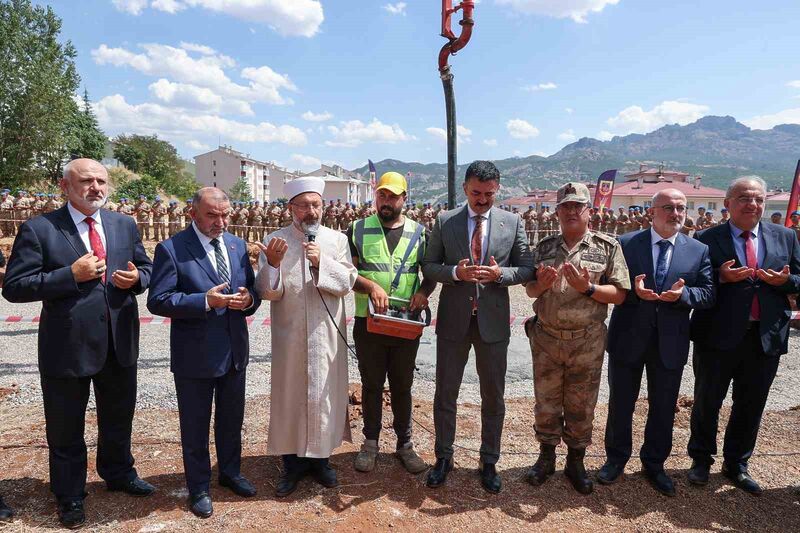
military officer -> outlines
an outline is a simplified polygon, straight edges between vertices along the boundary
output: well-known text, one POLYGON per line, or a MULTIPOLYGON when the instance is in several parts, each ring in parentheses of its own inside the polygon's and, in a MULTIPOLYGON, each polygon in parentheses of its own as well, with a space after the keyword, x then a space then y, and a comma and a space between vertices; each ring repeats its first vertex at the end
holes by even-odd
POLYGON ((168 234, 170 238, 180 231, 180 217, 181 213, 178 204, 177 200, 170 200, 168 210, 167 208, 168 230, 168 234))
POLYGON ((0 228, 4 237, 16 235, 14 223, 14 203, 13 199, 10 195, 10 190, 4 188, 0 193, 0 228))
POLYGON ((154 199, 154 203, 151 207, 152 211, 153 227, 154 239, 157 243, 167 239, 167 228, 166 224, 168 207, 162 202, 161 197, 157 195, 154 199))
POLYGON ((140 195, 138 203, 134 207, 134 212, 136 217, 138 229, 142 240, 150 240, 150 225, 152 208, 147 202, 147 197, 144 195, 140 195))
POLYGON ((605 321, 610 303, 621 304, 630 288, 629 274, 620 244, 612 237, 588 230, 590 193, 584 184, 573 182, 558 188, 556 213, 563 233, 545 238, 535 247, 534 258, 537 269, 536 280, 527 284, 526 291, 534 300, 535 317, 526 322, 526 332, 529 336, 533 359, 535 403, 535 435, 540 444, 540 457, 527 473, 526 480, 535 486, 544 483, 555 471, 555 448, 562 440, 568 445, 565 473, 575 490, 583 494, 590 494, 594 488, 584 469, 585 448, 591 443, 593 417, 599 391, 606 336, 605 321))
POLYGON ((536 226, 537 215, 535 209, 533 205, 529 205, 529 208, 522 215, 523 221, 524 219, 526 233, 528 240, 529 245, 533 245, 534 241, 536 226))

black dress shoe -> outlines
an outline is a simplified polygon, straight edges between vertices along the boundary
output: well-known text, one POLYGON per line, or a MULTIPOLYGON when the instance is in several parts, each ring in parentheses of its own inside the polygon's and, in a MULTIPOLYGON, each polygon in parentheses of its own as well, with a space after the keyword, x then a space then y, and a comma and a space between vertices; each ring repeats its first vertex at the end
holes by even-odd
POLYGON ((709 480, 710 465, 696 461, 693 461, 692 465, 687 474, 687 478, 692 485, 700 486, 704 486, 708 484, 709 480))
POLYGON ((500 477, 496 470, 495 464, 482 464, 479 470, 482 487, 488 492, 494 494, 498 494, 501 490, 502 486, 500 477))
POLYGON ((206 492, 201 492, 190 495, 189 504, 190 502, 190 509, 192 513, 201 518, 209 518, 213 513, 212 501, 209 494, 206 492))
POLYGON ((114 482, 107 482, 107 486, 108 490, 113 492, 120 491, 133 496, 147 496, 156 491, 154 486, 138 477, 128 481, 114 482))
POLYGON ((0 496, 0 521, 6 521, 10 520, 13 516, 13 511, 3 500, 0 496))
POLYGON ((336 470, 331 467, 329 463, 325 462, 324 464, 313 467, 313 476, 315 480, 325 488, 334 488, 339 485, 336 470))
POLYGON ((296 489, 299 482, 307 473, 307 471, 289 470, 283 469, 276 485, 275 495, 280 498, 285 497, 293 493, 296 489))
POLYGON ((243 497, 253 497, 257 492, 254 486, 243 476, 240 475, 235 477, 219 477, 219 483, 221 486, 226 487, 236 494, 243 497))
POLYGON ((62 526, 68 529, 76 529, 82 526, 85 522, 85 514, 83 502, 82 500, 68 500, 59 502, 58 507, 59 520, 62 526))
POLYGON ((435 488, 439 487, 445 483, 448 473, 453 469, 453 458, 447 459, 441 458, 436 460, 435 464, 429 472, 426 479, 426 485, 431 488, 435 488))
POLYGON ((597 480, 604 485, 610 485, 616 482, 621 476, 624 470, 624 466, 618 465, 610 462, 606 462, 599 471, 597 475, 597 480))
POLYGON ((667 496, 674 497, 676 493, 673 481, 663 470, 653 470, 645 468, 644 473, 648 480, 655 489, 662 494, 667 496))
POLYGON ((749 474, 746 468, 729 467, 727 463, 723 463, 722 470, 723 475, 734 483, 735 486, 755 496, 760 496, 763 492, 760 486, 749 474))

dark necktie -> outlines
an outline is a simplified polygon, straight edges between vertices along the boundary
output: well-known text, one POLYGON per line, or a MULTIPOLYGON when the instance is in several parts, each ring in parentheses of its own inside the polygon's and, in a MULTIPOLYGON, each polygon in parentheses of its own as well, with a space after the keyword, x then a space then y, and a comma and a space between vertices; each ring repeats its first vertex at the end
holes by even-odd
MULTIPOLYGON (((87 217, 85 221, 89 228, 88 234, 92 252, 99 260, 106 260, 106 252, 99 233, 93 225, 97 222, 91 217, 87 217)), ((106 283, 106 271, 104 271, 102 275, 102 282, 106 283)))
POLYGON ((210 241, 210 242, 214 248, 216 261, 217 273, 221 281, 230 284, 230 275, 223 256, 224 250, 223 250, 219 240, 215 238, 210 241))
POLYGON ((671 245, 670 241, 664 239, 657 243, 660 249, 657 260, 655 276, 656 288, 656 292, 660 293, 662 292, 664 283, 666 279, 668 270, 667 263, 667 256, 669 248, 671 245))
MULTIPOLYGON (((474 228, 470 247, 473 258, 473 265, 481 265, 482 253, 483 229, 483 221, 484 217, 480 215, 476 215, 472 218, 475 222, 475 228, 474 228)), ((477 310, 478 304, 478 288, 476 284, 475 296, 473 300, 473 307, 472 305, 473 312, 477 310)))
MULTIPOLYGON (((754 244, 751 238, 751 231, 743 231, 740 236, 745 240, 745 252, 747 267, 753 269, 758 269, 758 262, 754 244)), ((760 320, 760 304, 756 293, 754 293, 751 308, 750 315, 753 320, 760 320)), ((755 279, 755 273, 752 278, 755 279)))

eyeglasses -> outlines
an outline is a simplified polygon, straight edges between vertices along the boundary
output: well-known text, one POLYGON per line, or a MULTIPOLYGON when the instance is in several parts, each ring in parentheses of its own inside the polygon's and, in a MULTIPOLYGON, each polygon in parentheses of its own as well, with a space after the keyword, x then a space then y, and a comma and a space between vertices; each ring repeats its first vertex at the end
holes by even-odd
POLYGON ((588 204, 574 203, 570 202, 557 206, 557 210, 562 211, 566 213, 573 212, 577 214, 581 214, 589 207, 588 204))
POLYGON ((743 204, 756 203, 757 205, 761 205, 765 202, 765 198, 760 196, 740 196, 736 198, 737 203, 743 204))
POLYGON ((661 206, 653 206, 662 209, 668 214, 672 214, 677 212, 678 214, 682 214, 686 212, 686 206, 682 205, 675 206, 671 205, 665 205, 661 206))
POLYGON ((302 203, 288 202, 300 210, 305 211, 313 210, 317 211, 321 211, 324 206, 320 203, 302 203))

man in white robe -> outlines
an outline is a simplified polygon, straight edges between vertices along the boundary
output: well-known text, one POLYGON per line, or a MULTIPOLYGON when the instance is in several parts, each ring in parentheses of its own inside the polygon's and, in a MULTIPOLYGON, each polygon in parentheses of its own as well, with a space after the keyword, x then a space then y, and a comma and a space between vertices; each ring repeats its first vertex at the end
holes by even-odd
POLYGON ((268 443, 268 453, 283 456, 283 470, 276 488, 276 495, 282 497, 292 493, 300 479, 310 473, 325 487, 338 486, 336 473, 327 461, 333 450, 350 437, 348 413, 348 347, 342 335, 346 335, 345 296, 350 292, 357 278, 357 270, 353 265, 346 237, 340 232, 319 226, 323 206, 322 195, 324 180, 308 176, 285 184, 293 223, 269 235, 259 246, 262 252, 255 287, 260 297, 271 302, 272 361, 271 374, 271 398, 268 443))

